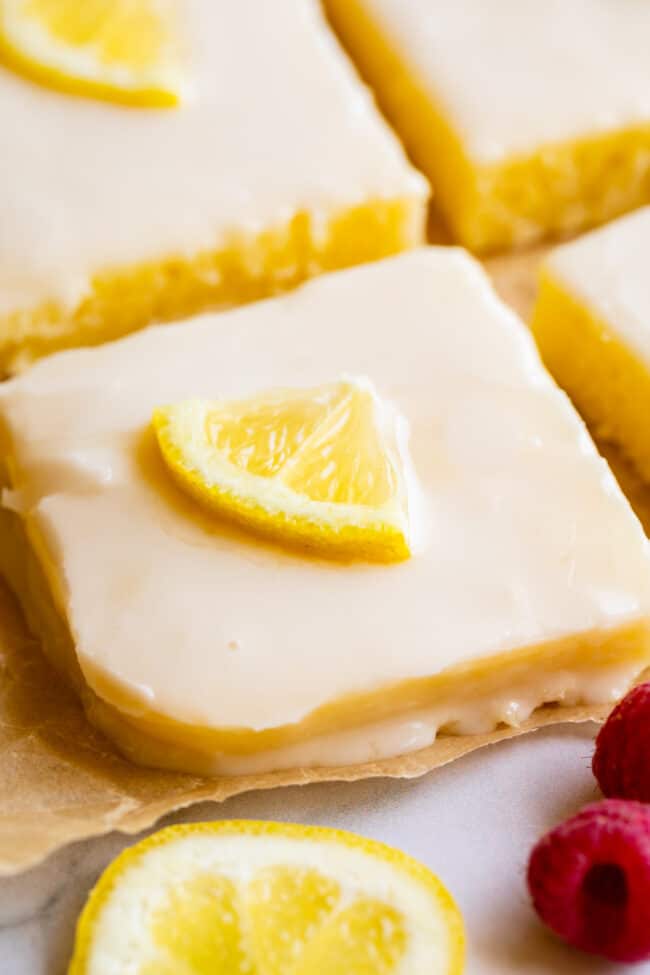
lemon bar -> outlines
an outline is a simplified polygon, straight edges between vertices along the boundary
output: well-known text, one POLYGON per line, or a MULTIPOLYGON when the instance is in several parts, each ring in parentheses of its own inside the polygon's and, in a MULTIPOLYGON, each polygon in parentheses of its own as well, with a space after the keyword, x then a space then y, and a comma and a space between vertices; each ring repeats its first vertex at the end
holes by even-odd
POLYGON ((650 562, 647 543, 636 518, 571 405, 543 368, 527 328, 498 300, 478 263, 456 248, 428 248, 316 279, 290 294, 179 324, 157 326, 97 349, 73 350, 49 357, 0 387, 0 424, 5 487, 0 518, 0 564, 49 656, 73 679, 91 719, 137 762, 207 773, 238 774, 288 767, 337 766, 405 753, 430 744, 439 732, 471 734, 520 723, 545 702, 596 704, 615 700, 650 661, 650 562), (325 559, 257 536, 220 519, 178 488, 158 451, 150 418, 161 405, 193 398, 240 400, 259 390, 318 387, 332 376, 365 374, 409 425, 411 557, 391 564, 325 559))
POLYGON ((607 226, 554 250, 542 265, 539 292, 532 319, 532 327, 544 360, 560 385, 565 388, 597 437, 617 444, 634 465, 645 481, 650 482, 650 309, 649 257, 650 253, 650 207, 646 207, 607 226))
POLYGON ((428 0, 324 0, 332 21, 360 66, 417 163, 432 181, 436 202, 459 240, 475 252, 486 252, 591 227, 650 200, 650 9, 647 4, 581 0, 540 3, 535 0, 439 0, 434 5, 428 0))
POLYGON ((5 133, 0 160, 0 375, 56 348, 100 343, 157 320, 177 319, 207 307, 242 302, 288 286, 319 271, 384 256, 422 241, 428 191, 424 178, 412 168, 326 24, 316 0, 279 0, 271 5, 250 0, 192 0, 180 8, 188 94, 178 108, 142 109, 62 93, 32 82, 0 64, 0 113, 5 133))

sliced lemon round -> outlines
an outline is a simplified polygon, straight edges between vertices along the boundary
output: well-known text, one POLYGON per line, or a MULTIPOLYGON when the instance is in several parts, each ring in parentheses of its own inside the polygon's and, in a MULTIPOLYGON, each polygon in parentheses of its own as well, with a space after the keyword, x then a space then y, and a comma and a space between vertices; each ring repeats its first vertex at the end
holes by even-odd
POLYGON ((368 379, 356 378, 304 390, 280 390, 238 402, 187 401, 156 410, 152 421, 163 458, 180 486, 206 507, 251 529, 284 542, 301 545, 333 557, 391 561, 402 560, 410 555, 408 505, 405 475, 406 423, 390 404, 382 402, 368 379))
POLYGON ((171 106, 179 103, 183 83, 178 39, 177 0, 0 0, 0 58, 17 71, 45 85, 76 94, 89 95, 129 104, 153 107, 171 106))
POLYGON ((249 821, 230 821, 169 827, 125 851, 105 872, 89 898, 78 924, 74 954, 68 975, 106 975, 111 972, 138 975, 360 975, 460 975, 463 969, 464 939, 462 919, 449 893, 435 876, 419 862, 387 846, 344 832, 325 828, 249 821))

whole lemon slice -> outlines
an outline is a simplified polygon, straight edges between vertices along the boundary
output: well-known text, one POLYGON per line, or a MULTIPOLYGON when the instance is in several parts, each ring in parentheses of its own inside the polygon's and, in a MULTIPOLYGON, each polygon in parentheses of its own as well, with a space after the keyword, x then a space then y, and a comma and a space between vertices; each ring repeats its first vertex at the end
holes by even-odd
POLYGON ((420 863, 391 848, 342 831, 276 823, 226 821, 166 828, 124 852, 105 872, 89 898, 78 925, 74 954, 68 975, 106 975, 113 972, 137 975, 430 975, 460 975, 463 969, 464 943, 462 919, 451 897, 437 878, 420 863))
POLYGON ((16 70, 45 85, 73 93, 144 106, 157 107, 176 105, 181 98, 182 78, 178 41, 177 0, 0 0, 0 58, 16 70))
POLYGON ((180 486, 204 506, 252 530, 335 557, 390 561, 404 559, 410 554, 407 494, 404 475, 405 423, 392 406, 381 401, 369 379, 355 378, 304 390, 280 390, 237 402, 187 401, 156 410, 152 421, 164 460, 180 486))

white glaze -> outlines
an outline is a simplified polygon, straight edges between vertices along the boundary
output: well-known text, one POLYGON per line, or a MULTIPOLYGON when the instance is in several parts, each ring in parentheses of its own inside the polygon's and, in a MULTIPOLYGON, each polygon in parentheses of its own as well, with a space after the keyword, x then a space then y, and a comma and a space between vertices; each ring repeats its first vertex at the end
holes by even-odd
POLYGON ((591 630, 606 630, 648 616, 650 580, 647 543, 636 519, 573 409, 541 366, 528 332, 497 300, 479 266, 459 250, 431 248, 316 281, 283 298, 173 326, 151 329, 115 344, 53 356, 0 389, 0 414, 13 436, 16 485, 31 527, 45 542, 82 667, 91 686, 101 671, 131 690, 137 710, 150 708, 181 721, 262 729, 294 722, 344 694, 377 689, 396 681, 430 675, 457 664, 591 630), (432 520, 428 545, 407 562, 393 566, 341 565, 311 560, 219 525, 175 491, 161 467, 152 482, 142 475, 140 445, 154 406, 194 396, 236 398, 274 387, 317 385, 345 373, 367 373, 411 424, 410 451, 432 520))
POLYGON ((650 125, 650 4, 632 0, 461 0, 357 0, 380 27, 394 49, 448 117, 472 157, 481 162, 495 162, 555 144, 641 124, 650 125))

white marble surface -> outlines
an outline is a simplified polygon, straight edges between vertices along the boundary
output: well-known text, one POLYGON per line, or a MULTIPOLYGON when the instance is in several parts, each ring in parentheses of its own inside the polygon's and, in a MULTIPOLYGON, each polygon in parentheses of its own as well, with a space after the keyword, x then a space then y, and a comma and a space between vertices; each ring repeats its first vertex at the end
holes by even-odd
MULTIPOLYGON (((588 725, 551 730, 479 752, 422 779, 410 781, 372 781, 346 785, 322 785, 241 796, 222 805, 199 805, 165 822, 236 817, 290 820, 344 827, 396 845, 427 863, 442 877, 457 898, 465 916, 469 940, 467 975, 609 975, 631 971, 569 950, 544 931, 529 906, 524 881, 525 862, 532 844, 542 832, 599 795, 589 769, 594 728, 588 725)), ((131 839, 115 835, 69 847, 26 875, 0 881, 0 975, 64 975, 69 958, 75 921, 88 892, 104 867, 131 839)), ((635 975, 650 975, 650 964, 634 968, 635 975)))

